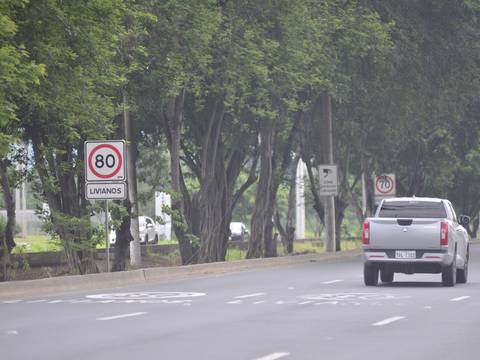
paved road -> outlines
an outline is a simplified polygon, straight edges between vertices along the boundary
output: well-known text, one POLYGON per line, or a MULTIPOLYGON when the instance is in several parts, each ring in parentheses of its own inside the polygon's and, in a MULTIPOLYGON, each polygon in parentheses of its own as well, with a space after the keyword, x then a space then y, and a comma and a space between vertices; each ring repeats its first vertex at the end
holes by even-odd
POLYGON ((374 287, 364 287, 362 277, 361 258, 311 263, 287 267, 119 289, 114 291, 28 299, 0 301, 0 353, 2 359, 47 359, 51 360, 96 359, 198 359, 261 360, 290 359, 477 359, 479 355, 478 340, 480 327, 480 245, 473 245, 469 283, 450 288, 441 287, 440 275, 396 275, 396 283, 374 287))

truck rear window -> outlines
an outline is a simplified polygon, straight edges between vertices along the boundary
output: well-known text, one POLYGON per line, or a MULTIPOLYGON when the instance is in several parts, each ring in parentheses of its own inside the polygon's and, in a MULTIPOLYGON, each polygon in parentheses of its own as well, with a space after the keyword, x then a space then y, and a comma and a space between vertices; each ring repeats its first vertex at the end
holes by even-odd
POLYGON ((447 216, 443 203, 439 202, 415 201, 397 201, 393 202, 384 202, 379 212, 379 217, 386 218, 446 218, 447 216))

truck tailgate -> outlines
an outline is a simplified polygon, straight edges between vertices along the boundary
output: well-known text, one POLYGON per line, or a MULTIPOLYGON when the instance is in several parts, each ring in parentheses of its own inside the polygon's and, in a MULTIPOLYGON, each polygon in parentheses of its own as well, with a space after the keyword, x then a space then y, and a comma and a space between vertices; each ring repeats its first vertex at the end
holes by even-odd
POLYGON ((410 249, 414 250, 429 249, 440 249, 440 235, 441 221, 438 219, 407 219, 385 218, 370 219, 370 248, 379 249, 410 249))

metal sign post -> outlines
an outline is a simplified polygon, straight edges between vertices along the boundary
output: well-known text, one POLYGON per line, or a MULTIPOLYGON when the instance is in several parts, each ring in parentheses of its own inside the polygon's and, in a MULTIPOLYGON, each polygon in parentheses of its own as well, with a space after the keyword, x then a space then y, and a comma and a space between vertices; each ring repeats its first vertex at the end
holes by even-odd
POLYGON ((109 199, 105 200, 105 237, 106 241, 107 257, 107 272, 110 272, 110 255, 109 236, 109 221, 108 216, 109 212, 108 205, 108 200, 109 199))

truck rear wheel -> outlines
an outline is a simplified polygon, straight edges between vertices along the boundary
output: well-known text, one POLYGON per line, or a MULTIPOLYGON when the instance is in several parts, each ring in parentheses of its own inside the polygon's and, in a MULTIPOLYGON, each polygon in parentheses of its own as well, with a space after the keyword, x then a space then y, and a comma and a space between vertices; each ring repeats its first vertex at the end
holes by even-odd
POLYGON ((456 254, 455 252, 453 259, 452 264, 442 269, 442 281, 443 285, 448 287, 452 287, 455 285, 456 281, 456 276, 457 272, 456 265, 456 254))
POLYGON ((466 283, 467 281, 468 275, 468 271, 469 253, 469 248, 467 248, 466 259, 465 258, 464 268, 462 269, 457 269, 457 283, 466 283))
POLYGON ((376 286, 378 283, 378 276, 379 270, 377 266, 372 265, 368 264, 364 264, 364 282, 366 286, 376 286))
POLYGON ((394 276, 394 272, 392 271, 382 269, 380 274, 381 278, 381 281, 385 283, 389 283, 393 282, 394 276))

